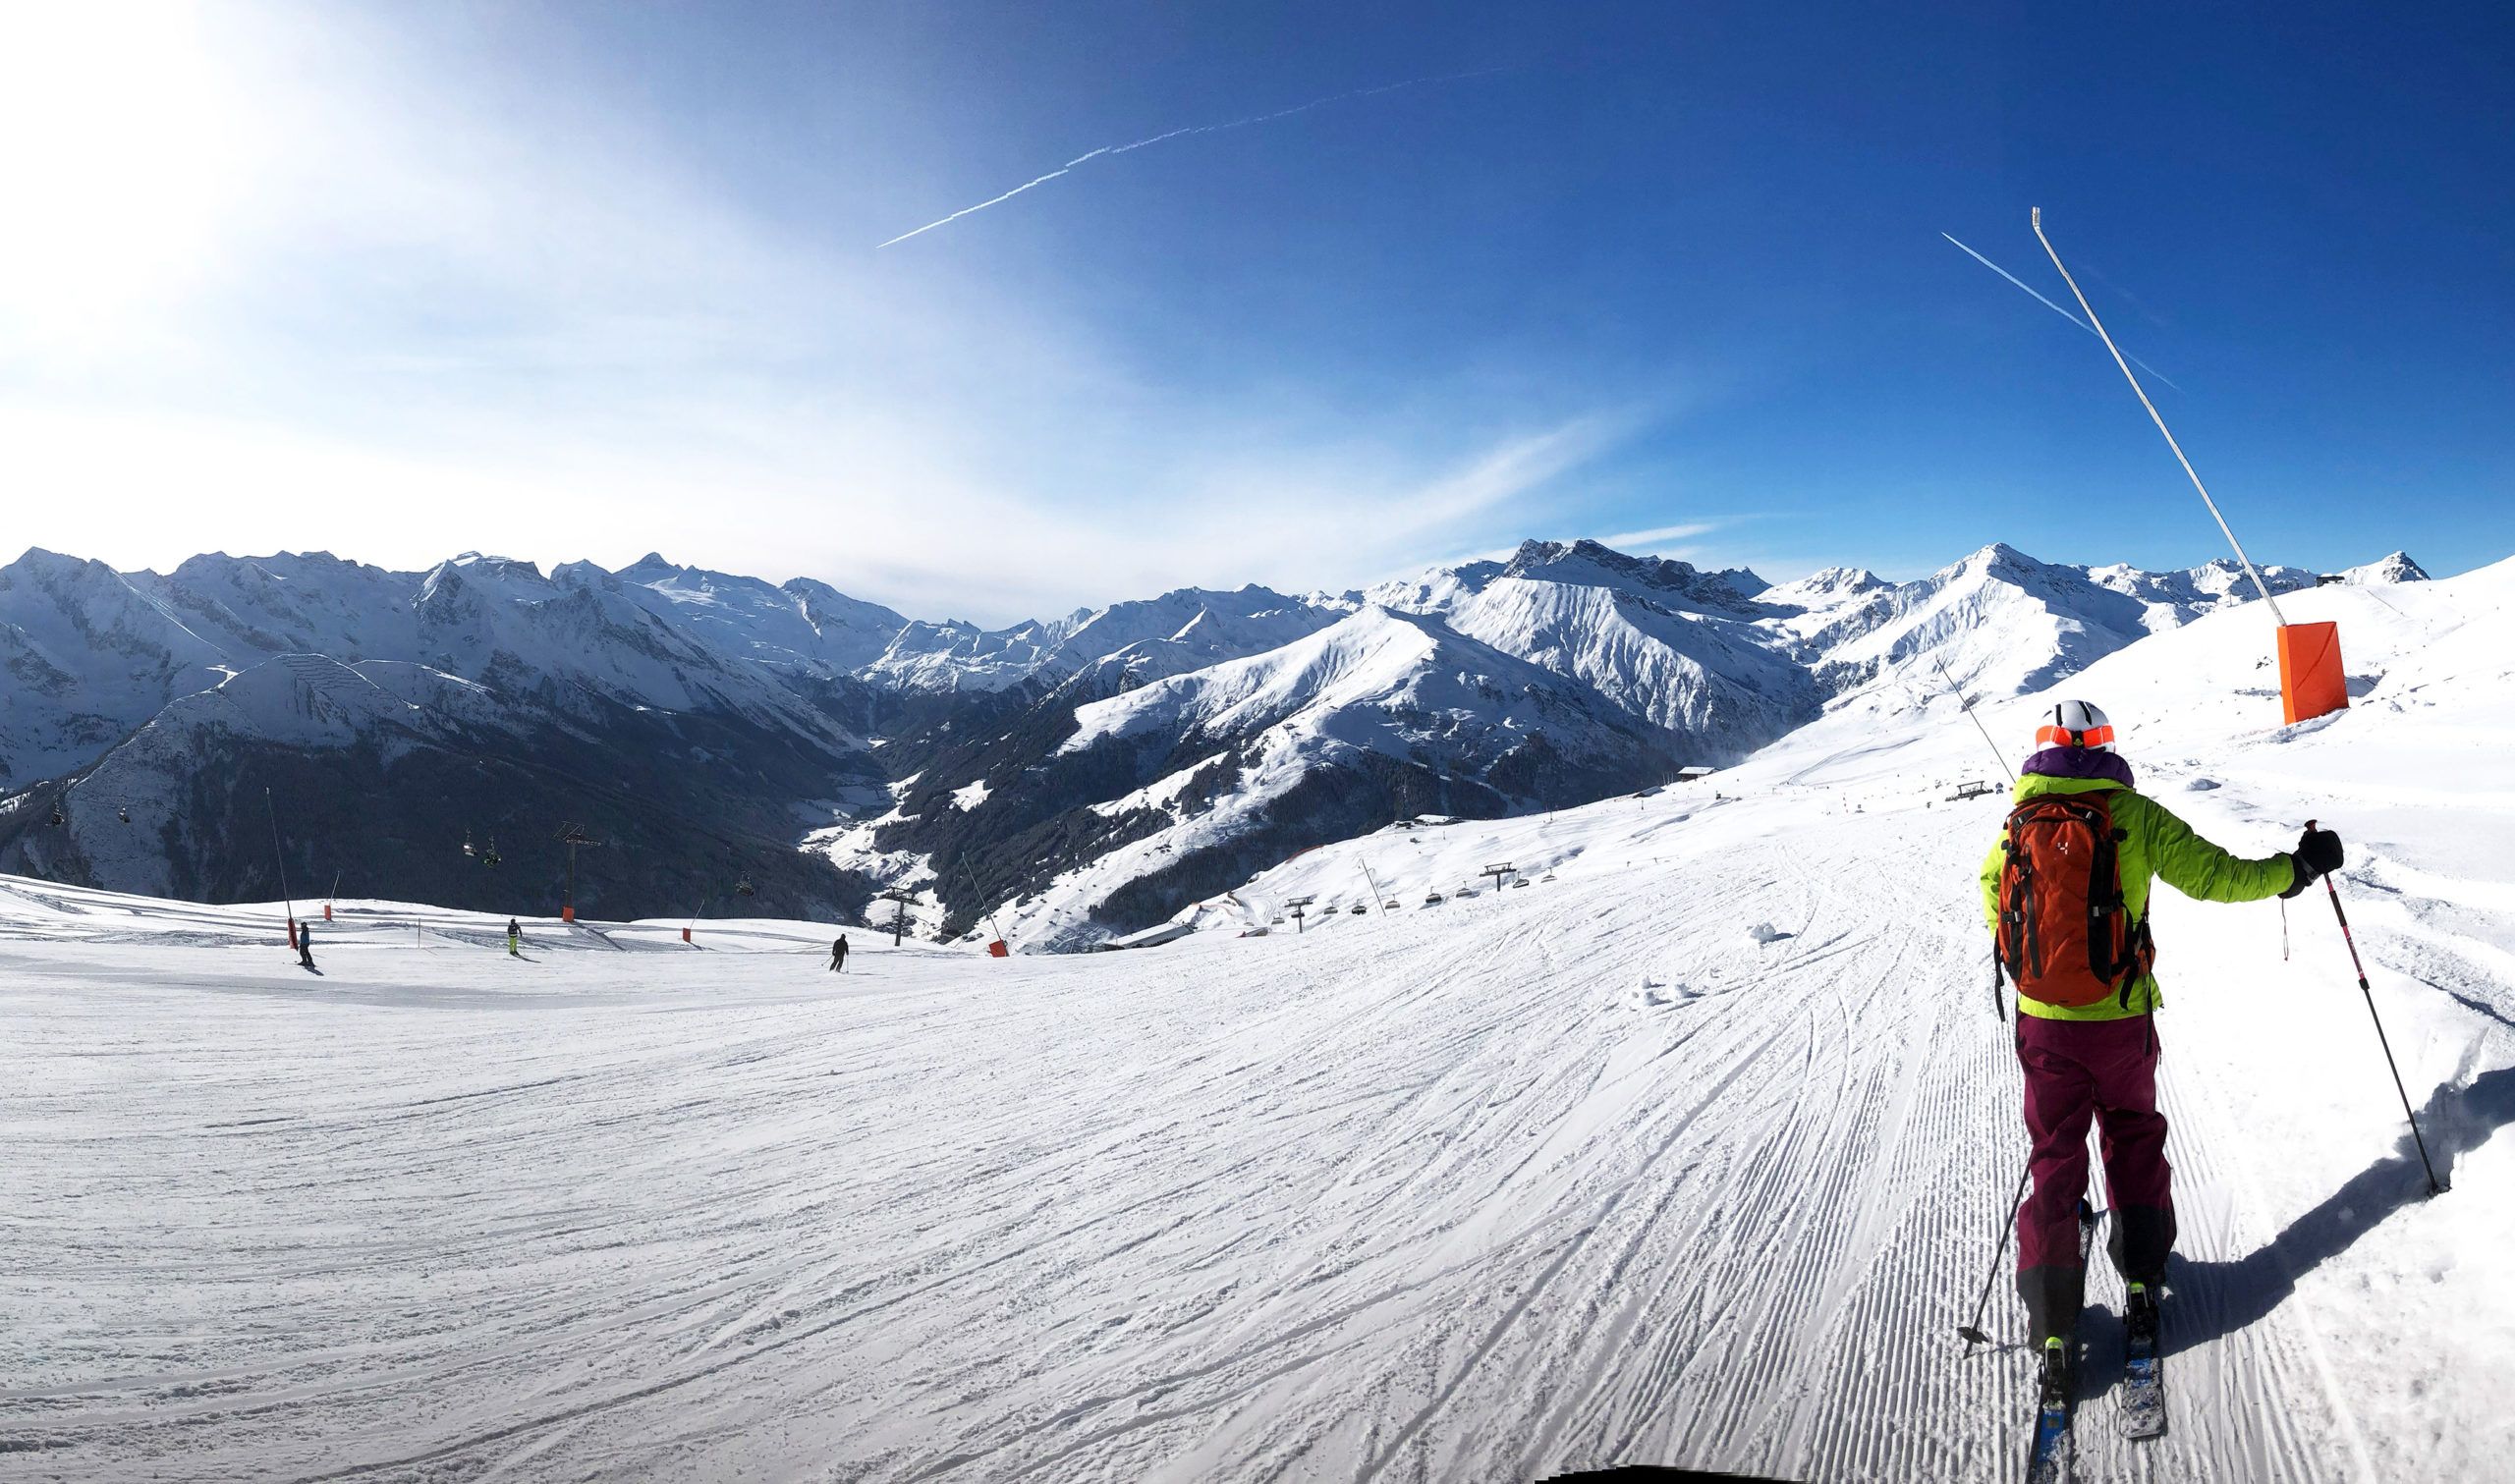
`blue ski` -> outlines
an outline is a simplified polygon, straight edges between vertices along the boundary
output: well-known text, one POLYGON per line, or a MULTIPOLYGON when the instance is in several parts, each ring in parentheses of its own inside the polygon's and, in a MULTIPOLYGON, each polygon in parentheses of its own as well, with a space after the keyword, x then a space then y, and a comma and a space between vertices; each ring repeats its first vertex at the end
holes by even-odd
MULTIPOLYGON (((2037 1412, 2027 1462, 2027 1484, 2072 1484, 2077 1479, 2073 1423, 2074 1359, 2060 1337, 2047 1338, 2039 1370, 2037 1412)), ((2098 1218, 2083 1197, 2079 1204, 2079 1233, 2082 1266, 2092 1253, 2098 1218)))
MULTIPOLYGON (((2057 1381, 2041 1388, 2028 1461, 2027 1484, 2065 1484, 2075 1478, 2075 1450, 2072 1432, 2072 1410, 2065 1381, 2057 1381)), ((2066 1375, 2066 1366, 2058 1363, 2059 1340, 2050 1341, 2049 1372, 2057 1377, 2066 1375)))

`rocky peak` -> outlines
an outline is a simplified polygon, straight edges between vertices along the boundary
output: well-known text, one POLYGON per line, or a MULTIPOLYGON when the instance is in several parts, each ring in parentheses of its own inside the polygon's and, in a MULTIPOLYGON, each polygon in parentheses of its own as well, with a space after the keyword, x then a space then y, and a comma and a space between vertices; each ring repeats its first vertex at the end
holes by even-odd
POLYGON ((1635 556, 1614 550, 1594 540, 1583 539, 1568 543, 1533 540, 1524 541, 1501 571, 1502 577, 1614 587, 1655 594, 1674 594, 1697 604, 1741 611, 1771 585, 1746 568, 1706 572, 1681 560, 1635 556))
POLYGON ((2383 585, 2430 579, 2430 575, 2404 551, 2397 550, 2379 560, 2321 577, 2324 582, 2336 581, 2355 585, 2383 585))

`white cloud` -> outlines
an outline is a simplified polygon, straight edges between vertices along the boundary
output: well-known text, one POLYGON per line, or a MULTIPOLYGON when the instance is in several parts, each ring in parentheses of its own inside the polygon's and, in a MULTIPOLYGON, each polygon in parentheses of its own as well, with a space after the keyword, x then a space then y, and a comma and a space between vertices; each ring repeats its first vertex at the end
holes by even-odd
POLYGON ((1668 543, 1685 541, 1692 537, 1719 530, 1726 522, 1718 521, 1699 521, 1641 530, 1623 532, 1600 538, 1603 543, 1616 549, 1658 552, 1668 543))

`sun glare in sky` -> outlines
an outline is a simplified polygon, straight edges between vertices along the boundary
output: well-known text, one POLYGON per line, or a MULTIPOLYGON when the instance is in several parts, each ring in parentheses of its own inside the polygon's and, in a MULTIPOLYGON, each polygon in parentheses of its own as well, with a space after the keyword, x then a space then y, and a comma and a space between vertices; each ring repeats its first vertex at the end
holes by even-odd
POLYGON ((118 5, 20 4, 0 8, 0 180, 9 181, 8 229, 0 234, 0 310, 40 350, 56 356, 128 330, 212 269, 220 253, 222 228, 249 191, 258 144, 242 80, 220 62, 201 9, 174 0, 140 0, 118 5))

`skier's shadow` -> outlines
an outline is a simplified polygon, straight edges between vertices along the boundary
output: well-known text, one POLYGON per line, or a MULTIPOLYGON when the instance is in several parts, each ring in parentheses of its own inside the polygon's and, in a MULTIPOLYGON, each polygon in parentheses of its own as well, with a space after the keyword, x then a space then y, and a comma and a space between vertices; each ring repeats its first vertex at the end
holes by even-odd
MULTIPOLYGON (((2417 1146, 2406 1128, 2393 1153, 2373 1163, 2315 1207, 2297 1218, 2269 1243, 2237 1261, 2173 1261, 2168 1270, 2168 1291, 2174 1299, 2163 1340, 2169 1355, 2231 1335, 2265 1317, 2293 1292, 2297 1281, 2326 1260, 2341 1254, 2400 1208, 2431 1197, 2417 1146)), ((2440 1180, 2450 1185, 2455 1158, 2484 1144, 2498 1128, 2515 1123, 2515 1066, 2485 1072, 2463 1088, 2439 1087, 2421 1111, 2418 1122, 2440 1180)))

